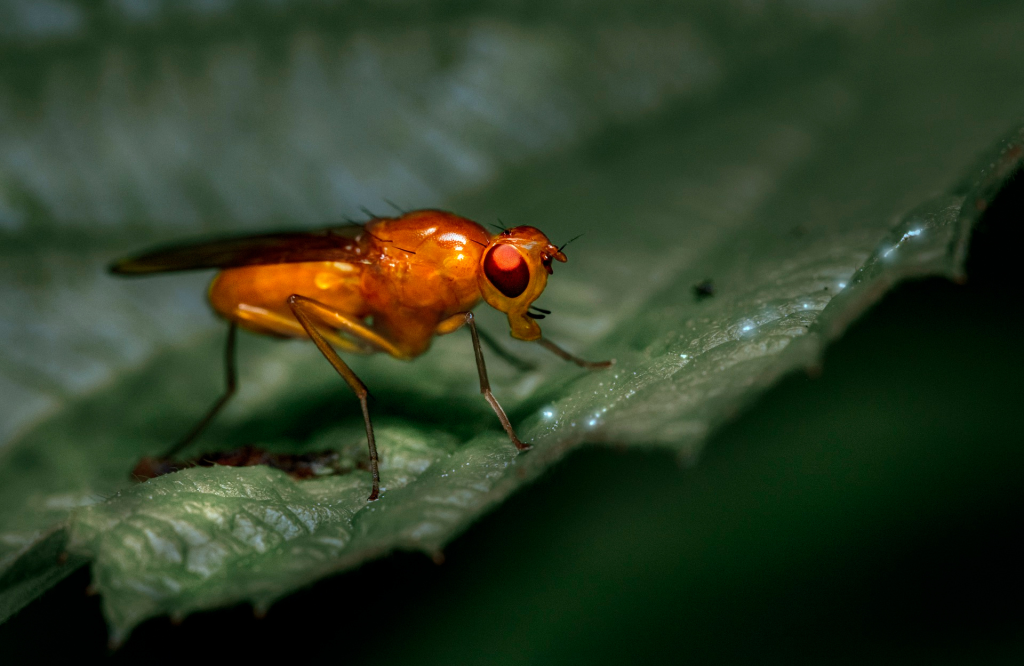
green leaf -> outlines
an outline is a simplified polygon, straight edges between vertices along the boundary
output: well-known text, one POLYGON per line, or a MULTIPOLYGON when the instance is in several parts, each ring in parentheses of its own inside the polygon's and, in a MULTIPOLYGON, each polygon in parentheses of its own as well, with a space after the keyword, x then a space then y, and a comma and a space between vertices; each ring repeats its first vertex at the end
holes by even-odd
MULTIPOLYGON (((0 72, 0 222, 5 286, 0 381, 4 389, 0 487, 0 620, 87 560, 116 641, 146 618, 247 601, 259 609, 300 587, 397 548, 434 553, 486 511, 585 442, 670 448, 694 462, 706 437, 786 372, 815 365, 823 347, 895 282, 916 275, 961 276, 968 237, 986 203, 1022 162, 1024 129, 1005 134, 1024 105, 1016 62, 1022 48, 987 39, 992 20, 935 13, 915 27, 931 50, 895 38, 914 14, 902 6, 884 11, 868 3, 830 14, 814 2, 773 12, 706 5, 672 17, 653 6, 606 7, 582 21, 563 21, 572 11, 553 4, 545 20, 506 7, 401 15, 371 4, 357 14, 294 3, 285 8, 136 13, 64 5, 41 36, 17 8, 0 35, 0 58, 18 65, 0 72), (357 467, 365 444, 357 404, 311 345, 241 336, 241 394, 195 448, 206 452, 250 443, 292 452, 339 448, 351 473, 299 483, 265 468, 196 468, 137 485, 127 476, 138 456, 158 452, 186 429, 218 394, 222 329, 202 304, 206 274, 121 282, 102 273, 107 261, 151 243, 202 233, 320 225, 386 200, 408 207, 445 206, 477 220, 534 224, 558 240, 583 232, 539 304, 555 313, 543 322, 545 335, 590 358, 616 357, 613 369, 588 374, 521 344, 513 348, 539 365, 525 374, 491 358, 494 389, 532 451, 518 456, 477 391, 472 353, 465 332, 438 339, 430 353, 408 365, 384 358, 354 359, 351 365, 371 388, 382 461, 382 499, 367 505, 368 474, 357 467), (691 286, 712 278, 716 295, 698 301, 691 286)), ((1000 26, 1024 19, 1016 8, 990 9, 1000 26)), ((481 311, 481 325, 497 334, 504 318, 481 311)))

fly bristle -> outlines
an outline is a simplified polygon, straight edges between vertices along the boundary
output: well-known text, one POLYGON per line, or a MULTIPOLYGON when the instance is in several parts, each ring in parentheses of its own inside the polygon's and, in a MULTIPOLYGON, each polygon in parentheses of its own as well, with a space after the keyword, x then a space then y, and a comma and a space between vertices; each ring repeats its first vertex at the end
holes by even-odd
POLYGON ((386 198, 382 200, 389 206, 395 210, 402 215, 404 215, 408 212, 389 199, 386 198))

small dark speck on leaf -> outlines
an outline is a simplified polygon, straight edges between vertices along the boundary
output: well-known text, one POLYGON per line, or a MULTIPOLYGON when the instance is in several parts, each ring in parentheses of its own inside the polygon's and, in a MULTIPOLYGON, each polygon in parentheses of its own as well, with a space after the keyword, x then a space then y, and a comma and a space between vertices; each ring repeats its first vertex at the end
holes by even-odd
POLYGON ((696 300, 700 301, 715 295, 715 287, 713 281, 710 279, 705 279, 692 287, 696 300))

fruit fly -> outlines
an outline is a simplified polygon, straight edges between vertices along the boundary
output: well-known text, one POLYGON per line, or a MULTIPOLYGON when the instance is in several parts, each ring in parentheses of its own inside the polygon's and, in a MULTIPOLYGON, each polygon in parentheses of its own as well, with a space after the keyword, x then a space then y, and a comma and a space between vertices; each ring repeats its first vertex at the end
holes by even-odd
POLYGON ((238 327, 269 336, 310 339, 358 397, 364 419, 372 479, 371 501, 379 496, 378 457, 367 399, 368 389, 337 352, 361 354, 385 353, 397 359, 412 360, 427 351, 434 336, 448 334, 468 325, 472 339, 481 390, 514 446, 521 451, 530 447, 521 441, 490 388, 480 341, 491 342, 477 328, 472 310, 481 300, 507 315, 512 338, 533 341, 566 360, 588 369, 609 367, 615 361, 589 362, 576 357, 543 337, 537 321, 551 313, 532 305, 545 289, 553 261, 566 262, 566 255, 535 227, 519 226, 492 234, 476 223, 443 210, 419 210, 392 217, 373 217, 369 222, 313 231, 260 235, 159 249, 114 263, 110 271, 122 275, 141 275, 195 269, 219 269, 207 292, 214 311, 230 323, 225 351, 226 389, 203 418, 164 455, 168 459, 194 440, 236 391, 235 342, 238 327))

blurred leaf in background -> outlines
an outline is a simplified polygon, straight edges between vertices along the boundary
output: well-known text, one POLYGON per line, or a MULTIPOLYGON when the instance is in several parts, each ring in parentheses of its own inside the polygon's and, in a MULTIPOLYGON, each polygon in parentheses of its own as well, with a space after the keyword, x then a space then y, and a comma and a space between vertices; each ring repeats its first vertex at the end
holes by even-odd
MULTIPOLYGON (((458 5, 365 3, 355 8, 306 3, 51 2, 0 3, 0 275, 7 295, 0 303, 0 437, 0 615, 8 616, 83 562, 89 562, 115 640, 145 618, 249 601, 260 609, 302 586, 396 548, 436 552, 481 515, 583 442, 665 448, 692 464, 708 436, 787 371, 818 364, 823 347, 897 280, 916 275, 962 276, 967 241, 976 221, 1022 159, 1019 117, 1024 107, 1024 10, 1012 2, 977 5, 816 1, 695 3, 684 9, 644 3, 458 5), (118 283, 102 272, 107 261, 144 245, 198 234, 318 226, 384 206, 386 198, 408 208, 440 205, 477 220, 536 225, 558 240, 586 231, 544 296, 546 334, 587 355, 617 357, 615 370, 585 375, 517 346, 540 365, 525 375, 492 360, 495 389, 535 451, 516 457, 476 391, 469 342, 455 334, 410 366, 379 358, 352 362, 377 396, 385 496, 367 507, 363 473, 297 484, 268 469, 195 469, 136 486, 125 477, 137 457, 163 449, 216 397, 221 379, 212 369, 223 332, 202 301, 207 274, 118 283), (697 301, 690 288, 710 277, 715 296, 697 301)), ((244 337, 239 398, 197 447, 219 450, 253 442, 284 452, 336 447, 353 456, 362 447, 359 412, 312 347, 244 337)), ((498 333, 502 318, 482 316, 484 325, 498 333)))

